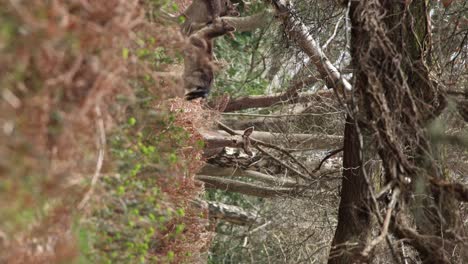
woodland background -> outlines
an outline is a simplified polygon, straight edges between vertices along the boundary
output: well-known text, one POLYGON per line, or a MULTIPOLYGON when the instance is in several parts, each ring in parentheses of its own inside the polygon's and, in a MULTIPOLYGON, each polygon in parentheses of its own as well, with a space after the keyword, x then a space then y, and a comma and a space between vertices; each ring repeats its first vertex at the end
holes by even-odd
POLYGON ((53 0, 0 0, 0 263, 467 263, 468 174, 468 1, 389 1, 385 0, 345 1, 300 0, 286 2, 233 0, 242 16, 224 18, 237 29, 233 38, 225 36, 215 39, 214 53, 218 71, 209 99, 185 102, 181 77, 187 40, 180 32, 181 19, 177 17, 191 1, 140 0, 119 1, 53 0))

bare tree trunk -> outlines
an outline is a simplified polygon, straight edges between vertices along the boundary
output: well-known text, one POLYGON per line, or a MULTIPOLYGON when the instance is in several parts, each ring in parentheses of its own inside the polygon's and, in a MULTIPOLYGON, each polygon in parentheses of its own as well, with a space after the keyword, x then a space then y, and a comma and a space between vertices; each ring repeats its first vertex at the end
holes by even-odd
POLYGON ((343 176, 341 194, 341 198, 338 213, 338 223, 333 240, 328 263, 331 264, 346 264, 359 262, 361 252, 364 248, 371 234, 371 227, 372 223, 369 208, 370 196, 366 182, 362 173, 361 150, 358 135, 354 121, 349 116, 346 121, 344 136, 343 169, 343 176))
MULTIPOLYGON (((425 128, 429 121, 438 115, 445 106, 445 101, 437 84, 429 74, 430 60, 430 32, 428 0, 412 1, 368 0, 364 1, 351 1, 350 15, 352 26, 351 36, 353 65, 356 70, 353 103, 348 105, 353 118, 358 118, 358 129, 364 134, 372 135, 381 160, 387 182, 395 184, 396 188, 404 187, 394 214, 388 209, 388 222, 393 221, 391 231, 401 239, 406 239, 418 252, 423 263, 450 263, 456 261, 454 257, 462 251, 463 243, 457 241, 462 233, 457 215, 458 207, 453 193, 447 193, 439 186, 431 185, 431 177, 441 181, 444 175, 437 159, 437 151, 431 145, 425 128), (411 222, 416 223, 416 229, 410 226, 411 222)), ((343 179, 342 194, 339 215, 339 221, 333 244, 337 246, 341 243, 352 243, 356 241, 355 236, 365 238, 358 233, 369 234, 371 225, 365 226, 368 221, 358 222, 366 219, 370 209, 359 207, 358 195, 348 195, 345 190, 348 179, 343 179), (352 204, 361 211, 361 218, 346 217, 341 205, 352 204), (348 233, 348 239, 342 239, 348 233)), ((333 259, 335 254, 331 254, 329 263, 349 263, 366 261, 370 259, 350 258, 348 253, 333 259)), ((382 222, 377 202, 367 200, 368 205, 382 222)), ((366 200, 370 192, 354 186, 355 190, 366 193, 361 195, 360 200, 366 200)), ((346 147, 351 136, 345 136, 345 153, 344 164, 348 161, 346 147)), ((358 152, 353 155, 367 156, 370 152, 365 148, 362 154, 358 152)), ((367 146, 371 141, 364 139, 363 145, 367 146)), ((359 183, 367 179, 362 174, 359 183)), ((344 135, 349 135, 348 124, 344 135)), ((389 230, 383 227, 379 230, 389 230)))

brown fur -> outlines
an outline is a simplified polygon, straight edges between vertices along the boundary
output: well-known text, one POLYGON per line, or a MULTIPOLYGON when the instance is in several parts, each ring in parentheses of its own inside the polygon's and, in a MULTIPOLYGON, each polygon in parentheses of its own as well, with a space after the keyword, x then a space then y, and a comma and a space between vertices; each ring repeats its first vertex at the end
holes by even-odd
POLYGON ((189 37, 187 45, 184 51, 184 71, 183 75, 184 87, 186 94, 185 96, 187 100, 192 100, 198 98, 205 98, 208 94, 212 86, 214 78, 214 73, 216 68, 213 62, 213 52, 212 48, 213 44, 213 39, 220 36, 233 32, 236 29, 221 19, 215 19, 212 24, 198 31, 189 37))
POLYGON ((189 36, 195 31, 194 28, 201 27, 212 22, 218 18, 224 16, 239 16, 239 12, 238 12, 233 4, 228 0, 193 0, 192 4, 183 12, 183 16, 185 17, 185 21, 182 26, 182 33, 189 36))

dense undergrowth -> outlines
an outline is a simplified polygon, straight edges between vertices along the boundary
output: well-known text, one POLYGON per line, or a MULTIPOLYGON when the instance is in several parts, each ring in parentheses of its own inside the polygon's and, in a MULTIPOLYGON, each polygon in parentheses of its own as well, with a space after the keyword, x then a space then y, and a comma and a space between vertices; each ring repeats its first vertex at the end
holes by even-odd
POLYGON ((183 43, 175 26, 168 25, 156 20, 159 7, 168 3, 161 1, 39 1, 0 1, 0 89, 1 93, 0 120, 0 262, 15 263, 193 263, 201 260, 211 238, 205 213, 190 202, 197 198, 204 189, 194 181, 193 174, 201 165, 202 144, 196 130, 208 118, 197 104, 189 104, 179 100, 165 100, 180 93, 180 82, 169 72, 176 70, 181 58, 179 49, 183 43))

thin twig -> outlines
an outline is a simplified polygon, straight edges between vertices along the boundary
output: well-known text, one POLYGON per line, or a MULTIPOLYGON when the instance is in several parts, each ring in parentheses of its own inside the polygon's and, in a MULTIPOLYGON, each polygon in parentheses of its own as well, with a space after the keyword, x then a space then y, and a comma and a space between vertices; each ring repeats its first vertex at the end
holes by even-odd
POLYGON ((291 166, 280 160, 264 150, 259 146, 256 146, 257 149, 264 154, 268 156, 278 163, 280 165, 290 170, 298 175, 302 178, 306 180, 310 180, 310 178, 305 175, 297 170, 291 166))
POLYGON ((392 198, 388 206, 382 228, 381 234, 376 238, 370 242, 362 252, 362 256, 367 257, 374 247, 380 243, 386 238, 388 234, 388 230, 393 210, 394 210, 396 204, 400 193, 400 189, 396 187, 393 191, 392 198))
POLYGON ((325 51, 330 43, 333 41, 337 34, 340 24, 344 17, 346 20, 346 16, 344 13, 338 20, 335 26, 333 34, 330 37, 325 43, 322 47, 322 51, 323 50, 325 51))
POLYGON ((221 115, 230 116, 238 116, 255 117, 274 118, 278 118, 296 116, 321 116, 326 115, 341 114, 344 112, 340 111, 334 111, 336 112, 316 113, 309 113, 289 114, 281 114, 273 115, 275 114, 270 115, 266 114, 262 114, 242 113, 221 113, 221 115))
POLYGON ((395 185, 395 181, 391 181, 382 188, 381 189, 376 195, 376 199, 378 200, 386 193, 395 185))
POLYGON ((90 198, 94 190, 94 188, 99 178, 103 163, 105 150, 106 140, 105 129, 101 111, 99 105, 95 105, 95 110, 97 119, 98 139, 98 144, 99 148, 98 153, 98 158, 96 164, 95 172, 92 179, 91 183, 90 188, 84 196, 84 197, 78 206, 78 209, 81 210, 83 209, 90 198))
POLYGON ((320 170, 321 167, 324 162, 333 156, 341 152, 344 148, 343 147, 332 151, 322 159, 318 166, 313 171, 315 172, 319 170, 320 170))
MULTIPOLYGON (((380 225, 384 226, 384 221, 379 213, 380 209, 379 210, 379 205, 369 178, 364 166, 360 166, 363 177, 365 181, 371 198, 372 204, 376 213, 377 219, 380 225)), ((364 153, 363 154, 364 145, 364 141, 363 136, 358 123, 356 119, 353 119, 355 123, 355 128, 358 135, 359 142, 360 146, 360 158, 361 162, 363 161, 364 153)), ((386 241, 390 250, 392 256, 396 263, 400 263, 400 262, 395 250, 392 245, 390 237, 387 232, 386 236, 385 234, 386 241)), ((351 99, 354 100, 354 97, 351 99)), ((352 110, 356 111, 356 109, 352 110)))
MULTIPOLYGON (((310 175, 312 176, 315 174, 312 172, 310 172, 306 166, 297 160, 297 158, 292 155, 289 151, 281 147, 258 140, 252 137, 250 138, 251 142, 259 145, 274 149, 283 153, 290 158, 297 164, 305 171, 310 175)), ((221 129, 225 131, 231 135, 241 135, 221 122, 217 121, 217 123, 221 129)))

